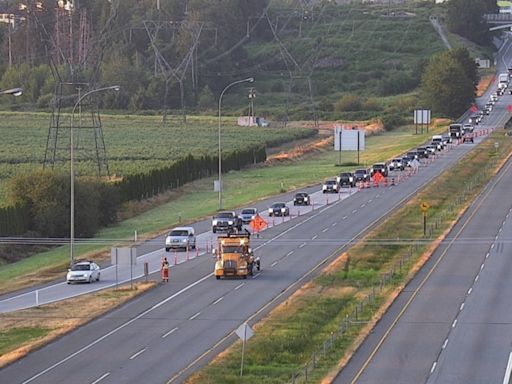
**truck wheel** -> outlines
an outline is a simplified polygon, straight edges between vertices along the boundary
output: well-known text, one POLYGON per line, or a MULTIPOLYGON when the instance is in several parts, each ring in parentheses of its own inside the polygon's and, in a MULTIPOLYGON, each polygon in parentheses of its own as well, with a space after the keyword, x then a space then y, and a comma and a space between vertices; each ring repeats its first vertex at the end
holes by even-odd
POLYGON ((212 229, 212 232, 215 233, 216 233, 216 229, 215 225, 212 229))
POLYGON ((247 279, 247 275, 245 275, 244 274, 243 279, 247 279))
POLYGON ((219 280, 220 278, 220 276, 216 276, 216 279, 219 280))
POLYGON ((166 247, 165 250, 167 252, 171 251, 169 250, 171 249, 166 247))

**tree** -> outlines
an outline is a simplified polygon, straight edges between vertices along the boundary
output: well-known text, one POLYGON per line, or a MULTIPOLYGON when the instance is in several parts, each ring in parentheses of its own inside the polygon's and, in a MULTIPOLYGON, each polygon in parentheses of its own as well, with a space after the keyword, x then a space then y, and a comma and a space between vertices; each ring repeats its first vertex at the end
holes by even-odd
POLYGON ((471 104, 474 100, 475 96, 475 88, 474 79, 469 78, 467 74, 472 72, 466 69, 461 62, 461 56, 464 57, 459 51, 447 51, 433 57, 423 73, 421 85, 421 99, 425 107, 432 109, 434 113, 452 117, 456 117, 462 114, 471 104))
POLYGON ((206 85, 202 90, 200 94, 198 102, 198 106, 201 111, 203 111, 214 108, 215 106, 215 99, 213 94, 210 88, 206 85))
POLYGON ((447 23, 448 29, 452 32, 460 35, 480 44, 487 44, 490 40, 490 34, 486 23, 483 18, 483 15, 490 10, 489 1, 483 0, 450 0, 447 4, 447 23))

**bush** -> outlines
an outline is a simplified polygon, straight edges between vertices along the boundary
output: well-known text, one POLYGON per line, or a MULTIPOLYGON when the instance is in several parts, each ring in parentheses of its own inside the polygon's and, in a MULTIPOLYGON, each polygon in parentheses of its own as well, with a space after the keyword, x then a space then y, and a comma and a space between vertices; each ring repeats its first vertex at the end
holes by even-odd
POLYGON ((351 94, 349 95, 344 95, 341 99, 336 102, 334 109, 336 112, 357 111, 361 110, 362 106, 362 104, 360 99, 357 95, 353 95, 351 94))
POLYGON ((391 111, 381 117, 382 122, 383 126, 386 131, 390 131, 397 128, 405 123, 405 120, 401 114, 397 112, 391 111))

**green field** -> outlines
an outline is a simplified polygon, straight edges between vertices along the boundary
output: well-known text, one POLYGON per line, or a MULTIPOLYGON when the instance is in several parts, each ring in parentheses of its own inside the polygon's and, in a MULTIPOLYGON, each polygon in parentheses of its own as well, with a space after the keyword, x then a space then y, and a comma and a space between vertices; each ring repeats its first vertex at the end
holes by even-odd
MULTIPOLYGON (((188 125, 178 124, 161 124, 161 116, 102 115, 102 121, 110 175, 121 176, 137 173, 142 173, 152 169, 163 167, 191 153, 197 156, 218 154, 218 125, 215 118, 188 118, 188 125)), ((0 200, 5 204, 4 193, 6 180, 13 175, 41 167, 44 159, 50 115, 43 113, 17 113, 1 112, 0 117, 0 135, 2 142, 0 149, 0 200)), ((279 128, 239 127, 234 124, 235 118, 224 118, 222 122, 222 137, 223 153, 258 144, 275 145, 316 134, 316 130, 304 128, 279 128)), ((79 135, 80 150, 75 153, 77 174, 95 174, 94 164, 89 160, 94 143, 91 129, 84 129, 79 135)), ((63 122, 62 137, 58 142, 63 149, 57 152, 57 156, 63 160, 57 166, 65 171, 69 170, 69 154, 65 148, 69 146, 69 123, 63 122)), ((69 122, 69 116, 64 118, 69 122)))

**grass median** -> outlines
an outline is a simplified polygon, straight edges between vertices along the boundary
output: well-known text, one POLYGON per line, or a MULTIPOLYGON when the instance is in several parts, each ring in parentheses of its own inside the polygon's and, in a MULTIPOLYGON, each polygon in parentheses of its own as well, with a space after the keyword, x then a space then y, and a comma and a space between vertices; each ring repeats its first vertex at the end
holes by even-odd
MULTIPOLYGON (((233 209, 263 198, 278 194, 283 190, 288 191, 321 182, 324 178, 331 177, 348 168, 353 169, 357 166, 336 166, 339 164, 354 163, 358 156, 353 152, 343 153, 341 157, 330 148, 320 153, 311 154, 294 161, 286 161, 282 164, 268 166, 262 165, 241 171, 231 172, 223 176, 224 188, 223 192, 225 209, 233 209)), ((218 195, 213 190, 213 177, 191 183, 171 193, 170 202, 160 205, 137 216, 121 222, 117 225, 102 230, 94 238, 95 244, 81 244, 74 246, 77 257, 96 259, 99 254, 107 255, 110 246, 117 242, 125 241, 129 244, 136 230, 140 238, 149 238, 179 223, 189 223, 198 219, 211 216, 218 208, 218 195)), ((62 246, 12 264, 0 266, 0 294, 60 278, 64 278, 64 274, 69 262, 69 247, 62 246)), ((376 162, 392 158, 424 142, 434 134, 438 134, 446 130, 446 121, 441 121, 432 126, 428 133, 414 135, 414 127, 405 127, 401 130, 384 133, 366 138, 366 151, 361 152, 361 165, 368 166, 376 162)))
POLYGON ((437 178, 408 202, 371 231, 364 239, 342 254, 317 277, 297 291, 255 326, 255 335, 246 344, 244 377, 240 379, 241 342, 235 343, 206 367, 188 379, 186 384, 207 383, 287 383, 322 382, 329 373, 337 372, 399 292, 429 257, 438 243, 512 152, 512 139, 498 130, 491 137, 476 147, 455 165, 437 178), (421 202, 429 203, 427 231, 425 237, 422 217, 419 207, 421 202))

